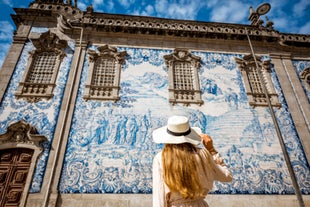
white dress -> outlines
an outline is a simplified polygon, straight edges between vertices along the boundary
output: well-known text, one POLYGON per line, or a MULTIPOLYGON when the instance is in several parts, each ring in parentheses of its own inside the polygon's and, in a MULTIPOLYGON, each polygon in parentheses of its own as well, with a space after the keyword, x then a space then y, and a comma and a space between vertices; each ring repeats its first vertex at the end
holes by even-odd
MULTIPOLYGON (((162 152, 160 152, 154 157, 153 164, 153 207, 209 207, 205 200, 205 197, 192 199, 184 199, 180 194, 171 192, 167 186, 164 182, 163 178, 162 159, 162 152)), ((206 194, 212 189, 214 180, 217 180, 223 182, 230 182, 232 179, 232 175, 224 163, 222 158, 218 153, 212 156, 210 154, 205 148, 198 148, 198 152, 197 159, 200 160, 199 171, 199 178, 202 185, 206 192, 206 194), (215 164, 219 162, 221 164, 215 164)))

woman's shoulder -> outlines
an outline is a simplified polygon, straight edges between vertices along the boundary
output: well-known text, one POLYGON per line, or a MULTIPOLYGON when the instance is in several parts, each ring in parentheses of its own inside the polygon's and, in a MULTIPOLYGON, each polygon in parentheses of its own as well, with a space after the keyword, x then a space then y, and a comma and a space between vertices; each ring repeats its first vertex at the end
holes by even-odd
POLYGON ((161 159, 162 153, 162 151, 160 151, 156 153, 154 157, 154 159, 161 159))

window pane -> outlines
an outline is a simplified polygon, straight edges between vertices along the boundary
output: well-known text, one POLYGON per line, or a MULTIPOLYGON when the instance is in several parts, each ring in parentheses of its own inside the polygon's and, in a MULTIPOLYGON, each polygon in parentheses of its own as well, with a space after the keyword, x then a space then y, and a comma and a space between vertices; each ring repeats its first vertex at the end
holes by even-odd
POLYGON ((175 62, 174 67, 174 88, 177 90, 194 90, 193 87, 193 77, 190 63, 188 62, 175 62))
POLYGON ((55 65, 56 64, 57 56, 54 52, 44 52, 37 54, 34 58, 33 63, 27 78, 26 77, 26 82, 35 83, 50 83, 52 79, 53 74, 55 65))
POLYGON ((263 93, 262 88, 259 77, 258 72, 255 66, 251 66, 253 67, 249 67, 248 74, 248 76, 252 90, 253 93, 257 93, 258 94, 263 93))
POLYGON ((94 67, 94 71, 92 79, 92 85, 101 86, 112 86, 114 85, 115 71, 115 60, 111 58, 101 58, 97 60, 94 67))

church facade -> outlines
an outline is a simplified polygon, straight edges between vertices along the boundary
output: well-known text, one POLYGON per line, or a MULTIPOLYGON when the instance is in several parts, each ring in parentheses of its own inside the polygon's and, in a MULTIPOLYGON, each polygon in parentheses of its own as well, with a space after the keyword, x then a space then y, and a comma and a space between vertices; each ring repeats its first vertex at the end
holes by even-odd
POLYGON ((295 206, 310 205, 310 139, 310 35, 280 33, 273 28, 273 23, 260 21, 258 11, 250 10, 250 25, 203 22, 138 16, 96 13, 90 5, 85 12, 77 9, 77 2, 56 0, 35 0, 26 8, 15 8, 16 14, 12 16, 17 28, 9 51, 0 71, 0 183, 0 206, 51 207, 88 206, 139 207, 152 205, 152 158, 163 146, 152 142, 152 130, 165 125, 170 115, 186 115, 193 126, 199 127, 213 138, 216 149, 220 152, 233 174, 233 181, 229 183, 216 183, 206 199, 210 206, 295 206))

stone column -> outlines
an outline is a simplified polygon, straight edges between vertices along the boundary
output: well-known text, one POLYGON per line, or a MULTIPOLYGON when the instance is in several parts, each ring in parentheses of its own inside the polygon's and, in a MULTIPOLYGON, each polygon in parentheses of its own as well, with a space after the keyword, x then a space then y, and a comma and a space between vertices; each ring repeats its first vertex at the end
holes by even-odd
POLYGON ((310 128, 309 124, 310 114, 310 110, 308 100, 305 94, 297 74, 292 63, 292 59, 290 54, 270 54, 270 56, 274 65, 275 71, 279 80, 283 93, 296 128, 299 137, 305 153, 307 158, 308 162, 310 162, 310 138, 309 140, 310 134, 309 130, 310 128))
POLYGON ((0 103, 2 102, 4 95, 5 92, 10 82, 12 76, 21 54, 31 29, 31 26, 27 25, 19 25, 17 29, 17 31, 13 38, 13 41, 6 57, 2 66, 2 68, 0 71, 0 103))

